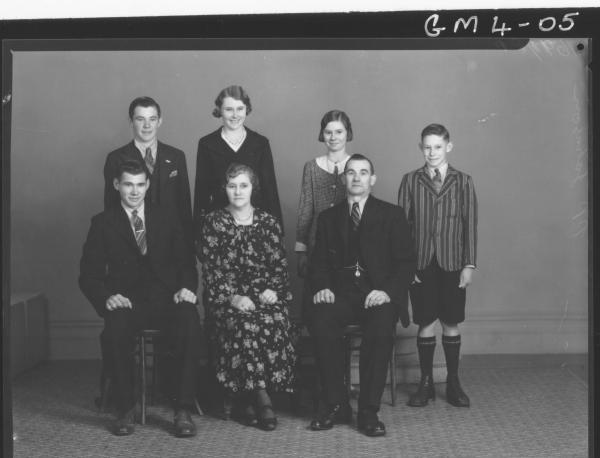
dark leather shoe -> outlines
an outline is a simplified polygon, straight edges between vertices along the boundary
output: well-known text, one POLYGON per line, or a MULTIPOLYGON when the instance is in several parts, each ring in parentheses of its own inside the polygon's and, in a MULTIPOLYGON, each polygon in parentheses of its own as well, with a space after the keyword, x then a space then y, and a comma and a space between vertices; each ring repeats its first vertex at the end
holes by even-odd
POLYGON ((125 436, 130 435, 134 432, 135 416, 135 406, 128 411, 124 413, 119 415, 115 421, 113 427, 113 431, 115 435, 120 436, 125 436))
POLYGON ((380 421, 378 417, 376 412, 369 410, 363 410, 358 413, 357 419, 357 423, 358 429, 366 435, 370 437, 377 437, 385 435, 386 431, 384 423, 380 421))
POLYGON ((458 407, 470 407, 470 400, 463 390, 461 386, 459 381, 458 376, 450 376, 447 378, 446 393, 447 401, 452 405, 458 407))
POLYGON ((334 404, 335 405, 330 405, 321 412, 318 415, 310 424, 310 429, 314 431, 325 430, 331 429, 335 423, 351 423, 352 419, 352 411, 350 405, 334 404))
POLYGON ((264 405, 259 408, 259 413, 257 421, 257 426, 261 429, 265 431, 272 431, 276 429, 277 423, 277 419, 274 415, 273 411, 272 406, 268 405, 264 405))
POLYGON ((175 428, 175 435, 178 437, 191 437, 196 435, 196 427, 191 418, 191 416, 188 410, 182 408, 176 411, 174 422, 175 428))
POLYGON ((407 404, 409 406, 418 407, 422 407, 427 405, 429 399, 435 400, 435 388, 432 376, 430 375, 426 375, 421 377, 421 379, 417 391, 409 397, 407 404))

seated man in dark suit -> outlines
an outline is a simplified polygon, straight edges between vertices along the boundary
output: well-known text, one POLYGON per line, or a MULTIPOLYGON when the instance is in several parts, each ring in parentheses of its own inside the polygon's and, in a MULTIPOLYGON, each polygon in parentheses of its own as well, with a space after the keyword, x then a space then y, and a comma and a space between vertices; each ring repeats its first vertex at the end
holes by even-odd
POLYGON ((189 413, 194 403, 198 361, 200 324, 196 307, 197 274, 194 255, 186 242, 180 220, 173 215, 172 209, 164 208, 143 201, 150 184, 145 164, 135 161, 120 162, 112 184, 120 196, 120 203, 93 217, 81 259, 79 284, 82 291, 105 322, 103 333, 108 354, 113 364, 112 376, 117 414, 114 430, 115 435, 129 435, 134 431, 135 411, 133 365, 134 338, 138 329, 155 328, 164 330, 169 348, 174 356, 173 372, 168 376, 174 381, 176 401, 175 428, 176 436, 195 436, 196 430, 189 413))
POLYGON ((311 332, 314 338, 318 365, 323 390, 321 407, 318 415, 310 425, 312 430, 328 430, 337 422, 350 422, 352 417, 344 383, 344 356, 343 331, 346 324, 361 323, 363 330, 359 363, 360 387, 357 422, 359 430, 370 436, 381 436, 385 434, 385 426, 377 416, 386 380, 387 368, 393 344, 393 336, 398 317, 406 328, 409 323, 407 304, 407 288, 414 275, 416 259, 407 221, 401 208, 371 196, 371 189, 376 180, 372 162, 362 155, 354 154, 347 160, 344 175, 348 199, 321 213, 319 217, 314 253, 311 260, 310 274, 315 306, 315 314, 311 332))

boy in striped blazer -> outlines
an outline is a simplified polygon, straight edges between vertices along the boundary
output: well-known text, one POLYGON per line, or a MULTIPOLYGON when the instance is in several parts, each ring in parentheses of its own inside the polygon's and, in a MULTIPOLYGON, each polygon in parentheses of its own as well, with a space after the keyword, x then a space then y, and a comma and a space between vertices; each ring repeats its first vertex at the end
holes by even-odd
POLYGON ((471 283, 476 261, 477 223, 477 202, 472 178, 448 164, 447 155, 453 148, 448 130, 441 124, 430 124, 422 130, 420 147, 425 159, 425 166, 404 175, 399 189, 398 204, 404 208, 416 246, 417 256, 417 272, 410 288, 410 294, 413 311, 413 322, 419 326, 417 344, 421 373, 418 390, 409 397, 408 405, 418 407, 427 405, 429 399, 435 399, 434 383, 432 377, 433 356, 436 343, 435 322, 439 319, 443 331, 442 340, 447 366, 446 398, 449 403, 459 407, 469 407, 470 400, 461 387, 458 376, 458 367, 461 338, 458 326, 465 318, 466 287, 471 283))

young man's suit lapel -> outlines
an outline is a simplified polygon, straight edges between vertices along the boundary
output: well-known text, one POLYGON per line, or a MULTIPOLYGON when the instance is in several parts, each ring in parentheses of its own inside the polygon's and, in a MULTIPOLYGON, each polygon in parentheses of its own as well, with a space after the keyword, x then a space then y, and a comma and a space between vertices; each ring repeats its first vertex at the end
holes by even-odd
POLYGON ((128 245, 137 250, 138 246, 127 214, 121 205, 120 206, 110 209, 110 214, 113 221, 112 227, 114 227, 116 232, 123 238, 128 245))
POLYGON ((426 190, 428 192, 439 198, 443 197, 448 191, 457 181, 457 172, 452 166, 448 165, 446 176, 443 183, 439 193, 439 195, 436 191, 434 186, 433 181, 429 175, 427 170, 427 166, 422 167, 418 172, 418 181, 426 190))

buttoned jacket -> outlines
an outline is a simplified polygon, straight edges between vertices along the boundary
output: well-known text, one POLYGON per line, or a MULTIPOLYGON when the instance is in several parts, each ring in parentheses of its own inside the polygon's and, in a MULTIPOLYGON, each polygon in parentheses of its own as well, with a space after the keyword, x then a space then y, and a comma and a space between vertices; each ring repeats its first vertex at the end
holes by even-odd
POLYGON ((477 230, 477 200, 472 179, 469 175, 458 170, 449 165, 441 190, 437 192, 425 166, 404 175, 398 193, 398 205, 404 209, 415 245, 417 254, 417 270, 424 270, 435 255, 439 266, 446 271, 460 270, 468 265, 476 266, 477 230))

